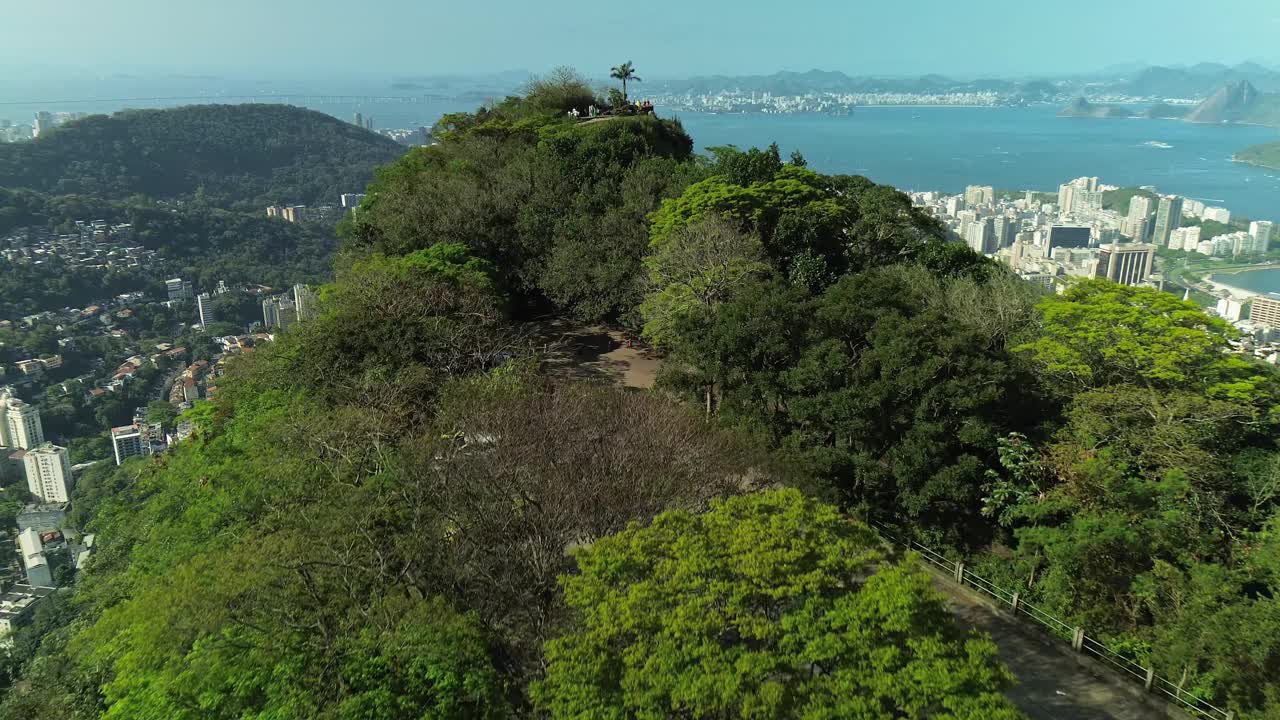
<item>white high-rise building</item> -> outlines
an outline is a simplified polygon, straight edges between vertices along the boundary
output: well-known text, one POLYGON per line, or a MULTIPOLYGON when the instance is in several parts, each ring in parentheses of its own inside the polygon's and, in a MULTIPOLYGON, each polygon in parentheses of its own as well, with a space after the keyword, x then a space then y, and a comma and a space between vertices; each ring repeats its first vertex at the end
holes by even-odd
POLYGON ((1231 220, 1231 213, 1228 209, 1220 207, 1207 207, 1203 210, 1202 217, 1205 220, 1214 221, 1225 224, 1229 224, 1231 220))
POLYGON ((132 425, 116 427, 111 429, 111 436, 116 464, 120 465, 127 459, 131 457, 149 455, 151 450, 150 442, 145 428, 137 423, 132 425))
POLYGON ((1075 203, 1075 198, 1076 186, 1069 184, 1060 186, 1058 198, 1058 208, 1059 212, 1064 214, 1072 211, 1075 203))
POLYGON ((981 254, 989 254, 995 252, 995 235, 993 218, 981 218, 973 221, 967 228, 965 240, 969 247, 975 252, 981 254))
POLYGON ((1150 218, 1153 212, 1153 203, 1151 198, 1141 195, 1134 195, 1130 202, 1128 217, 1131 221, 1144 220, 1150 218))
POLYGON ((1223 298, 1218 301, 1216 308, 1218 315, 1227 320, 1234 322, 1241 320, 1244 314, 1245 302, 1234 298, 1223 298))
POLYGON ((296 284, 293 288, 293 298, 297 321, 302 322, 313 318, 317 311, 317 306, 319 299, 317 293, 306 285, 300 284, 296 284))
POLYGON ((12 392, 12 387, 0 387, 0 449, 15 447, 11 440, 7 417, 7 412, 12 392))
POLYGON ((19 548, 23 566, 27 573, 29 585, 37 587, 53 587, 53 582, 51 571, 47 557, 44 551, 40 533, 34 528, 28 528, 19 533, 19 548))
POLYGON ((1077 190, 1074 192, 1072 201, 1073 203, 1072 211, 1079 212, 1098 211, 1102 210, 1104 202, 1104 193, 1096 190, 1077 190))
POLYGON ((279 327, 283 331, 297 322, 299 318, 297 308, 291 292, 278 296, 270 297, 263 301, 264 324, 267 329, 279 327))
POLYGON ((1184 250, 1188 252, 1196 251, 1201 239, 1202 228, 1199 226, 1191 226, 1174 230, 1170 235, 1169 249, 1184 250))
POLYGON ((54 125, 54 119, 52 114, 46 111, 40 111, 35 114, 33 125, 33 132, 32 137, 37 138, 43 133, 51 129, 54 125))
POLYGON ((994 236, 996 248, 1004 248, 1012 246, 1021 227, 1021 221, 1014 217, 1003 215, 994 218, 994 236))
POLYGON ((10 388, 2 388, 0 392, 0 446, 27 450, 33 448, 44 442, 44 435, 39 412, 36 407, 12 396, 10 388))
POLYGON ((69 501, 73 482, 72 472, 67 449, 50 443, 45 443, 37 447, 26 451, 22 458, 30 492, 39 497, 46 503, 64 503, 69 501))
POLYGON ((1254 239, 1254 247, 1258 253, 1266 253, 1269 249, 1269 243, 1273 233, 1273 223, 1269 221, 1253 221, 1250 226, 1249 233, 1254 239))
POLYGON ((1168 247, 1172 232, 1181 227, 1183 199, 1176 196, 1164 196, 1159 201, 1153 235, 1153 243, 1160 247, 1168 247))
POLYGON ((995 200, 995 192, 993 187, 989 186, 967 186, 964 197, 966 206, 972 208, 993 204, 995 200))
POLYGON ((202 293, 196 297, 199 323, 202 329, 214 320, 211 304, 212 300, 208 293, 202 293))
POLYGON ((170 301, 175 301, 194 298, 192 283, 190 281, 179 278, 165 280, 167 294, 170 301))

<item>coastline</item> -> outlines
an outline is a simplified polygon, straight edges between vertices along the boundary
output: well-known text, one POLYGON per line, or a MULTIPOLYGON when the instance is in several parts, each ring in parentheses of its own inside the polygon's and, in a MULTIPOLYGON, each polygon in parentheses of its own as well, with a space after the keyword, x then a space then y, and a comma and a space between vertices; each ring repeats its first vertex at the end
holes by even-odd
POLYGON ((1247 300, 1255 296, 1269 294, 1262 291, 1245 289, 1222 280, 1223 277, 1233 277, 1246 273, 1267 270, 1280 271, 1280 264, 1262 267, 1229 269, 1204 276, 1203 281, 1213 287, 1216 292, 1223 293, 1236 300, 1247 300))
POLYGON ((1280 171, 1280 166, 1270 165, 1260 162, 1242 159, 1240 157, 1232 155, 1232 162, 1268 170, 1275 171, 1280 171))
POLYGON ((1236 300, 1245 301, 1260 293, 1249 291, 1227 283, 1222 282, 1214 275, 1209 275, 1204 277, 1204 281, 1212 286, 1215 292, 1219 294, 1224 294, 1232 299, 1236 300))

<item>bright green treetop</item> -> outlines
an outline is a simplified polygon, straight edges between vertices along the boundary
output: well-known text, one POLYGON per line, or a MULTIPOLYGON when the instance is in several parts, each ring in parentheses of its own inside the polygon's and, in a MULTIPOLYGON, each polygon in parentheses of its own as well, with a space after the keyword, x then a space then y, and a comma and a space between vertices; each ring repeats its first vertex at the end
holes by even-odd
POLYGON ((764 275, 769 271, 759 239, 743 232, 732 223, 716 216, 709 215, 676 230, 666 242, 644 261, 653 289, 639 308, 645 320, 644 334, 657 345, 669 345, 673 339, 673 325, 682 318, 696 312, 714 312, 716 306, 730 298, 735 290, 755 275, 764 275))
POLYGON ((1073 391, 1127 383, 1144 387, 1196 389, 1218 399, 1253 402, 1264 401, 1272 384, 1256 364, 1225 354, 1233 331, 1226 322, 1205 315, 1197 306, 1162 291, 1119 285, 1108 281, 1096 280, 1074 284, 1063 295, 1047 297, 1039 304, 1044 326, 1038 338, 1017 348, 1038 363, 1047 377, 1073 391))
POLYGON ((835 509, 787 489, 725 500, 701 515, 678 511, 661 515, 648 527, 634 526, 578 552, 580 574, 563 579, 566 601, 577 617, 570 632, 547 644, 547 676, 534 690, 535 703, 556 719, 688 718, 968 718, 1021 718, 1000 694, 1012 676, 994 660, 995 648, 989 640, 960 633, 922 569, 910 564, 882 565, 876 537, 866 526, 848 521, 835 509))

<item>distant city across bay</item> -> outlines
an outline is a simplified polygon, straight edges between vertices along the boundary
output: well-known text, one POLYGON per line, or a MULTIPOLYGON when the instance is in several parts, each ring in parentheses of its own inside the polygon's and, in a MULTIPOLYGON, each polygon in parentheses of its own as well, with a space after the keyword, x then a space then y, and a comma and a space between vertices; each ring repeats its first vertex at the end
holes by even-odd
MULTIPOLYGON (((678 117, 699 142, 699 151, 715 145, 760 146, 776 141, 786 153, 800 149, 814 168, 823 172, 857 174, 904 189, 958 192, 970 184, 990 185, 1005 190, 1054 190, 1064 177, 1098 176, 1117 186, 1146 186, 1227 207, 1239 215, 1280 221, 1280 172, 1231 161, 1234 154, 1245 147, 1280 139, 1277 129, 1245 125, 1220 126, 1167 120, 1126 120, 1056 117, 1058 108, 1049 104, 1023 107, 858 107, 851 115, 677 112, 658 106, 659 115, 678 117)), ((415 128, 432 125, 445 113, 469 110, 485 102, 476 96, 449 98, 428 95, 417 102, 379 102, 378 98, 341 100, 328 93, 310 91, 309 97, 298 93, 297 103, 351 122, 357 112, 380 128, 415 128)), ((41 107, 12 104, 0 109, 0 117, 25 119, 37 111, 112 112, 125 106, 105 100, 64 107, 41 107)), ((160 107, 191 104, 189 100, 149 103, 160 107)), ((228 102, 229 98, 210 97, 207 102, 228 102)))

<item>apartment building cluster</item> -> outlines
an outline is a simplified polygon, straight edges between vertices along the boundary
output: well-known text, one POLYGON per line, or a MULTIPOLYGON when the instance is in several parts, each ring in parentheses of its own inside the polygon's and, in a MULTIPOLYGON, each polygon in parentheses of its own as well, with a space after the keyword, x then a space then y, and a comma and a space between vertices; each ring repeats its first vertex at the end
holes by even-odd
POLYGON ((131 424, 111 428, 110 433, 115 464, 119 465, 129 458, 148 456, 163 453, 168 449, 169 441, 162 424, 148 421, 146 408, 136 408, 131 424))
POLYGON ((314 206, 310 206, 300 204, 290 205, 271 205, 266 208, 266 217, 279 219, 292 223, 300 223, 335 224, 346 212, 356 209, 365 197, 365 193, 344 193, 339 195, 339 202, 337 206, 325 204, 314 206))
POLYGON ((8 474, 13 466, 20 466, 27 482, 28 492, 46 502, 63 503, 69 501, 74 482, 67 449, 46 441, 40 413, 37 407, 20 399, 13 387, 0 387, 0 451, 11 461, 0 469, 0 473, 8 474))
POLYGON ((15 578, 10 574, 5 584, 10 586, 0 596, 0 648, 13 646, 12 632, 30 622, 34 612, 45 599, 54 592, 64 572, 83 568, 91 556, 96 544, 94 534, 82 534, 67 522, 68 503, 41 503, 26 505, 16 516, 16 538, 9 538, 10 531, 0 531, 0 534, 13 541, 25 582, 8 583, 15 578))
POLYGON ((973 251, 1002 260, 1026 279, 1052 287, 1061 278, 1076 277, 1108 278, 1127 285, 1148 285, 1159 281, 1155 274, 1155 247, 1124 236, 1124 218, 1104 208, 1105 192, 1116 189, 1102 184, 1097 177, 1082 177, 1060 186, 1056 197, 1043 192, 999 193, 991 186, 971 186, 958 196, 926 191, 912 194, 913 202, 927 209, 946 225, 954 240, 966 243, 973 251))
POLYGON ((207 384, 209 379, 210 367, 209 362, 205 360, 198 360, 182 370, 175 378, 168 398, 170 403, 182 408, 188 408, 197 400, 207 395, 207 384))
POLYGON ((1185 220, 1196 220, 1227 225, 1232 222, 1232 213, 1226 208, 1206 206, 1203 202, 1171 195, 1157 197, 1135 196, 1131 201, 1122 231, 1129 237, 1147 240, 1160 247, 1196 253, 1212 257, 1235 257, 1261 255, 1269 251, 1274 225, 1268 221, 1253 221, 1247 230, 1220 233, 1211 237, 1207 236, 1202 225, 1184 225, 1185 220))
POLYGON ((284 330, 297 323, 302 322, 314 316, 317 311, 318 295, 314 290, 305 285, 297 284, 288 292, 264 299, 262 303, 265 328, 284 330))
POLYGON ((10 537, 8 529, 0 530, 0 536, 14 543, 26 582, 13 585, 0 595, 0 648, 11 644, 11 631, 28 621, 41 600, 49 595, 57 582, 58 567, 65 566, 82 567, 93 545, 93 536, 81 537, 79 533, 66 527, 66 512, 74 484, 72 470, 67 449, 46 441, 39 411, 35 406, 20 399, 12 387, 0 387, 0 455, 9 459, 0 466, 0 475, 7 475, 19 468, 25 476, 27 489, 36 502, 25 507, 16 517, 17 538, 10 537))
POLYGON ((83 112, 58 112, 38 111, 30 123, 17 122, 7 119, 0 119, 0 143, 11 142, 26 142, 37 138, 44 132, 72 121, 82 119, 88 115, 83 112))
POLYGON ((977 252, 1001 259, 1026 278, 1052 286, 1056 278, 1073 277, 1107 278, 1130 285, 1163 285, 1155 264, 1159 248, 1194 252, 1213 257, 1237 257, 1260 255, 1269 251, 1273 227, 1270 221, 1254 221, 1247 230, 1225 231, 1214 227, 1215 236, 1207 237, 1204 226, 1189 221, 1231 223, 1231 211, 1186 198, 1139 193, 1133 196, 1124 215, 1106 207, 1107 193, 1119 188, 1102 184, 1097 177, 1081 177, 1060 186, 1056 195, 1030 192, 998 194, 991 186, 969 186, 963 194, 951 195, 933 192, 913 193, 913 201, 938 217, 957 239, 977 252))
POLYGON ((59 233, 46 227, 20 227, 0 238, 0 253, 8 262, 16 264, 38 264, 56 259, 70 266, 87 269, 116 270, 136 269, 148 266, 156 258, 156 251, 132 243, 132 225, 128 223, 109 223, 104 220, 77 220, 75 233, 59 233))
POLYGON ((332 205, 326 205, 308 206, 299 204, 293 205, 277 206, 273 205, 266 208, 267 217, 280 219, 292 223, 306 223, 329 224, 336 223, 341 216, 341 209, 332 205))

